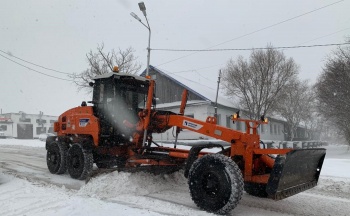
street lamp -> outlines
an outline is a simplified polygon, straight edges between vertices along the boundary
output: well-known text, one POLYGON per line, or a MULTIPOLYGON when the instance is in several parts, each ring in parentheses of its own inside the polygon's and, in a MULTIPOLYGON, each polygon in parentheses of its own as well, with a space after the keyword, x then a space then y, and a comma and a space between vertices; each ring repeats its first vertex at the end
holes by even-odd
MULTIPOLYGON (((144 24, 141 20, 135 13, 131 12, 130 15, 140 22, 142 25, 146 27, 149 31, 148 46, 147 48, 148 52, 147 57, 147 61, 146 78, 149 74, 149 70, 150 58, 150 47, 151 31, 147 17, 146 10, 146 8, 144 2, 139 2, 141 3, 138 3, 140 9, 145 17, 146 21, 147 21, 147 25, 144 24)), ((143 142, 145 145, 147 133, 147 129, 144 130, 143 142)))
POLYGON ((150 43, 151 35, 151 31, 147 17, 146 10, 146 8, 144 2, 140 2, 139 4, 138 2, 139 7, 146 19, 147 23, 147 25, 144 24, 141 20, 135 13, 131 12, 130 15, 140 22, 143 25, 149 30, 148 47, 147 50, 148 50, 147 59, 147 63, 146 76, 150 75, 149 74, 149 70, 150 56, 150 43))

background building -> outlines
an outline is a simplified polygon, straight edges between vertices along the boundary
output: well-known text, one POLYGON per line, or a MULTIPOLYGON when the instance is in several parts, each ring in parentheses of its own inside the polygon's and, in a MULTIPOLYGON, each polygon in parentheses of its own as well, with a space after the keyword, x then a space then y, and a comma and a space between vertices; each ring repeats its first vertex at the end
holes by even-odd
POLYGON ((0 131, 4 132, 6 137, 11 137, 21 139, 29 139, 38 138, 40 134, 45 133, 53 133, 53 123, 59 118, 56 116, 44 115, 42 112, 38 114, 27 114, 24 112, 20 112, 18 113, 5 113, 0 115, 0 131))

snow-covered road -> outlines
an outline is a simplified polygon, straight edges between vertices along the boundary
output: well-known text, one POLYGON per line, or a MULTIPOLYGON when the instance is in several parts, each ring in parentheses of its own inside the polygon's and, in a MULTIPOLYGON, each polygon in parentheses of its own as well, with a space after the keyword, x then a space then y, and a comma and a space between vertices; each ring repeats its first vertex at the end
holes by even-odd
POLYGON ((68 175, 53 175, 48 171, 46 163, 46 152, 45 148, 39 147, 14 146, 0 145, 0 170, 6 173, 11 174, 23 179, 27 179, 33 182, 40 182, 43 184, 53 184, 57 186, 64 186, 69 189, 74 189, 78 190, 86 182, 73 179, 70 179, 68 175))
MULTIPOLYGON (((179 172, 169 175, 160 175, 156 176, 145 173, 133 173, 115 172, 101 175, 90 180, 86 185, 84 181, 73 180, 67 175, 51 175, 47 169, 46 164, 44 143, 36 140, 0 140, 0 204, 1 202, 0 215, 105 215, 113 213, 119 215, 213 215, 198 209, 192 201, 188 191, 187 180, 183 177, 183 173, 179 172)), ((318 186, 310 190, 280 201, 276 201, 254 197, 245 193, 238 207, 232 211, 230 215, 350 215, 350 153, 346 153, 346 146, 329 146, 318 186)))

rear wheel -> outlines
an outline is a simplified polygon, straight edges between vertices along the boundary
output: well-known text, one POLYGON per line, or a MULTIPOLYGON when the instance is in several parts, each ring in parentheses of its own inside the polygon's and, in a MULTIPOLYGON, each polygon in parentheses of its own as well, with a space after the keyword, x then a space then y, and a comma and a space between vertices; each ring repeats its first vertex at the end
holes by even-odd
POLYGON ((53 141, 55 142, 50 143, 47 148, 47 157, 46 155, 47 164, 49 171, 53 174, 62 174, 66 172, 67 168, 66 164, 67 152, 67 146, 59 142, 53 141))
POLYGON ((243 192, 243 179, 241 171, 238 167, 229 157, 219 154, 208 154, 195 161, 190 169, 188 182, 192 199, 198 207, 204 210, 218 214, 226 214, 236 207, 240 200, 243 192))
POLYGON ((91 173, 93 165, 93 155, 90 150, 85 150, 82 146, 81 144, 77 143, 72 145, 68 151, 67 160, 68 171, 71 177, 75 179, 84 180, 91 173))

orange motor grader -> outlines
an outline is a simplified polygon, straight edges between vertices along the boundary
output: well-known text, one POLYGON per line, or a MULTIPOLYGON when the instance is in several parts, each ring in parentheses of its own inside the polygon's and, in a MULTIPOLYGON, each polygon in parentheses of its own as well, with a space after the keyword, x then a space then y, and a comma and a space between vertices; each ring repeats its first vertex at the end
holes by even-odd
POLYGON ((77 179, 86 179, 92 172, 94 162, 98 168, 109 168, 117 166, 118 170, 133 171, 145 171, 155 173, 169 173, 182 169, 188 180, 191 197, 198 207, 209 212, 220 214, 225 214, 232 210, 239 202, 244 190, 251 195, 279 200, 293 195, 313 187, 317 184, 326 152, 325 149, 260 149, 260 139, 257 129, 259 125, 267 123, 263 119, 259 121, 243 119, 233 114, 232 120, 245 122, 246 128, 245 133, 218 125, 215 117, 209 117, 204 121, 184 116, 184 112, 187 99, 187 90, 183 90, 182 101, 179 113, 161 110, 157 110, 155 106, 155 81, 151 79, 123 73, 112 72, 94 78, 94 82, 89 83, 93 88, 93 98, 89 107, 84 101, 79 107, 73 108, 63 113, 54 124, 54 130, 58 136, 48 138, 46 142, 47 156, 47 165, 50 172, 54 174, 62 174, 68 171, 71 177, 77 179), (227 142, 230 147, 225 147, 217 143, 210 143, 194 145, 189 151, 176 147, 177 136, 182 128, 227 142), (152 133, 161 133, 176 126, 176 138, 174 147, 165 147, 155 142, 152 138, 152 133), (215 148, 219 149, 217 153, 210 153, 201 151, 208 148, 215 148))

